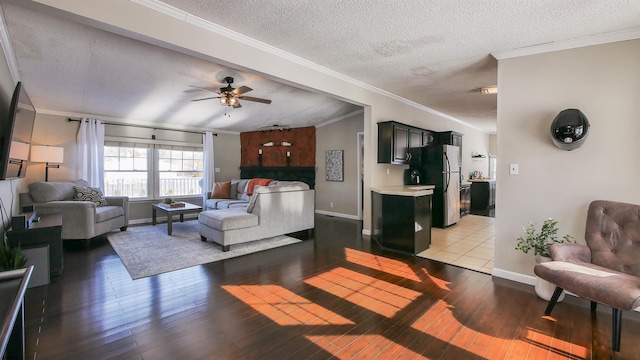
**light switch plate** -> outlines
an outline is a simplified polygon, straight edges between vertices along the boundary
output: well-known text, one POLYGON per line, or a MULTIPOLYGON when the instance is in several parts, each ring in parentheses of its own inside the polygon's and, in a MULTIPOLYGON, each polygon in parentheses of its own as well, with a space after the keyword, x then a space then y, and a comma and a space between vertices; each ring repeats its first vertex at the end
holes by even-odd
POLYGON ((518 165, 519 164, 510 164, 509 167, 509 171, 510 175, 518 175, 518 170, 519 172, 518 165))

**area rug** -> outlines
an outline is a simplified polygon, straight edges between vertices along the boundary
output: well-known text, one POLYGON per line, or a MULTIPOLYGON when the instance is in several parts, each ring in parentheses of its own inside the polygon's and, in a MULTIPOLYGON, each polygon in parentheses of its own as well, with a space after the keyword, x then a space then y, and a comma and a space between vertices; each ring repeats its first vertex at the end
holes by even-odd
POLYGON ((196 221, 189 221, 182 223, 173 223, 172 235, 168 235, 166 224, 130 227, 125 232, 112 232, 108 234, 108 240, 120 258, 133 280, 138 279, 198 265, 222 260, 301 242, 300 240, 284 235, 232 246, 228 252, 223 252, 220 245, 212 242, 202 242, 198 233, 196 221))

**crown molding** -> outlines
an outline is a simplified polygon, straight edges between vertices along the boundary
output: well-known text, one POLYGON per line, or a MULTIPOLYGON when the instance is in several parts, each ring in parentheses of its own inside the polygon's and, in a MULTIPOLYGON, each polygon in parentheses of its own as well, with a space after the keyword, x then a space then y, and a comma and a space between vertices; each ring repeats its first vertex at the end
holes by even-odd
POLYGON ((305 59, 249 37, 178 9, 172 6, 163 3, 158 0, 130 0, 133 2, 150 9, 219 35, 226 37, 243 44, 289 61, 326 75, 348 83, 355 86, 395 100, 404 104, 463 125, 487 134, 487 131, 456 118, 381 89, 371 85, 352 78, 340 73, 312 62, 305 59))
POLYGON ((355 115, 364 113, 364 109, 360 109, 337 117, 326 121, 315 126, 316 128, 320 128, 340 121, 344 120, 355 115))
POLYGON ((588 36, 579 38, 571 39, 536 45, 512 50, 494 52, 490 54, 496 59, 501 60, 558 51, 603 44, 637 39, 640 38, 640 28, 636 28, 608 33, 588 36))

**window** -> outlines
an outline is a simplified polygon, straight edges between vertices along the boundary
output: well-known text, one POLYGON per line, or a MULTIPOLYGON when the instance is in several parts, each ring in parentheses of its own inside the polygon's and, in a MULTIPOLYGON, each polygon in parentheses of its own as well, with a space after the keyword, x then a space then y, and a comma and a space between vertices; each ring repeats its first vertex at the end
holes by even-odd
POLYGON ((149 162, 151 150, 147 144, 110 143, 105 145, 104 150, 104 193, 108 196, 128 196, 131 198, 149 198, 149 162))
POLYGON ((490 177, 492 180, 496 180, 497 170, 497 159, 496 155, 493 155, 489 154, 489 169, 490 177))
POLYGON ((163 146, 158 149, 159 197, 186 195, 197 195, 202 193, 200 182, 203 177, 203 151, 181 147, 173 147, 163 146))
POLYGON ((151 144, 137 144, 106 141, 105 146, 105 190, 105 195, 124 195, 134 199, 149 199, 162 197, 193 196, 202 194, 201 181, 203 177, 203 153, 202 148, 151 144))

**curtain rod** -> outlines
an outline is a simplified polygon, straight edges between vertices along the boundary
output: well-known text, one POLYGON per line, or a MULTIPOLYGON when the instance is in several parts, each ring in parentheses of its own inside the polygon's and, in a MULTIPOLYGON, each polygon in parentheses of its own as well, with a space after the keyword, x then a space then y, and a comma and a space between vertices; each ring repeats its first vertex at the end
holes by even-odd
MULTIPOLYGON (((141 125, 129 124, 113 123, 102 121, 104 125, 122 126, 142 128, 150 129, 154 130, 173 131, 174 131, 197 134, 204 134, 204 132, 191 131, 187 130, 181 130, 165 128, 161 127, 157 127, 141 125)), ((69 122, 80 122, 82 119, 67 118, 69 122)), ((217 136, 218 134, 213 132, 213 136, 217 136)))

